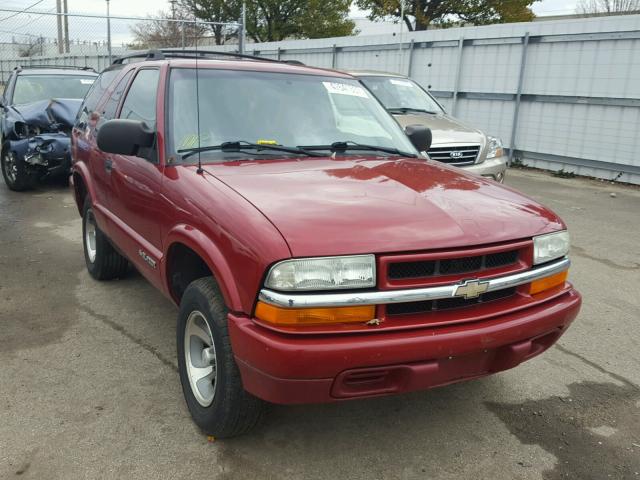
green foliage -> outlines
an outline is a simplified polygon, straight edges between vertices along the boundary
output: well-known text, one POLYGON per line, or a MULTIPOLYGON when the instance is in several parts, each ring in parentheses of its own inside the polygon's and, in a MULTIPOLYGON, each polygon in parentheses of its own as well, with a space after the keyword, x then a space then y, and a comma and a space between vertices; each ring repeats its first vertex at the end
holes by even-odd
MULTIPOLYGON (((536 0, 404 0, 405 14, 404 20, 410 30, 426 30, 431 23, 446 27, 461 22, 468 24, 480 25, 499 23, 529 21, 535 16, 529 8, 536 0)), ((369 17, 372 21, 391 17, 397 19, 401 18, 401 5, 400 0, 356 0, 356 4, 359 8, 371 11, 369 17)))
MULTIPOLYGON (((270 0, 246 0, 247 36, 257 42, 277 41, 289 38, 321 38, 335 36, 343 36, 353 34, 354 24, 348 17, 351 0, 286 0, 282 1, 270 0)), ((181 0, 181 4, 201 20, 212 22, 225 22, 236 21, 241 17, 242 0, 181 0)))

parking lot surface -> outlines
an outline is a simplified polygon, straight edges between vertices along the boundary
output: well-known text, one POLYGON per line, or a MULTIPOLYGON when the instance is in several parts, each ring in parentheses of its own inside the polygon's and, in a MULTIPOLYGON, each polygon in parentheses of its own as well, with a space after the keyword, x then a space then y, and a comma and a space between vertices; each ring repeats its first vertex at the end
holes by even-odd
POLYGON ((85 269, 81 243, 81 222, 68 188, 51 184, 21 195, 0 187, 0 478, 186 478, 255 479, 259 478, 382 479, 640 479, 640 189, 581 179, 563 179, 530 170, 508 171, 507 183, 548 205, 565 219, 573 236, 571 279, 584 296, 583 310, 567 334, 547 353, 515 369, 495 376, 415 394, 334 404, 289 407, 273 406, 261 427, 241 438, 211 442, 192 424, 180 390, 175 349, 176 308, 135 272, 123 280, 100 283, 91 279, 85 269))

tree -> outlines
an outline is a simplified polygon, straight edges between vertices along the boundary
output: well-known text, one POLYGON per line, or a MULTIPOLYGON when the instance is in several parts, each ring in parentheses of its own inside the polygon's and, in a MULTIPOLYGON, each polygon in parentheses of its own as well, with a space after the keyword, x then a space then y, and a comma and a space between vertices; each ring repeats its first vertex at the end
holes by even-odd
POLYGON ((624 14, 629 14, 640 13, 640 0, 581 0, 578 4, 577 13, 588 14, 605 14, 609 15, 624 14))
POLYGON ((131 46, 138 49, 175 47, 180 47, 184 41, 187 46, 192 44, 194 40, 204 35, 206 32, 204 25, 196 25, 185 11, 179 10, 170 15, 166 12, 160 10, 157 15, 150 17, 148 21, 139 22, 129 28, 134 36, 134 41, 131 46), (184 23, 171 20, 184 20, 184 23))
MULTIPOLYGON (((426 30, 431 23, 443 26, 449 26, 457 22, 479 25, 510 22, 528 21, 535 17, 530 7, 536 0, 404 0, 404 20, 409 30, 426 30)), ((401 0, 356 0, 357 7, 370 11, 369 18, 375 20, 390 18, 401 19, 401 0)))
POLYGON ((217 24, 208 26, 211 30, 215 39, 216 45, 222 45, 233 35, 237 32, 237 27, 223 24, 237 22, 241 15, 241 1, 235 0, 180 0, 180 10, 188 12, 197 19, 208 22, 214 22, 217 24))
POLYGON ((38 54, 42 55, 43 46, 44 42, 44 38, 31 35, 27 34, 27 39, 23 46, 19 48, 18 53, 18 57, 30 57, 38 54))
MULTIPOLYGON (((348 17, 351 0, 246 0, 246 34, 256 42, 277 41, 289 38, 317 38, 349 35, 353 33, 355 25, 348 17)), ((242 0, 181 0, 182 5, 200 19, 204 21, 226 22, 235 21, 241 16, 242 0)))

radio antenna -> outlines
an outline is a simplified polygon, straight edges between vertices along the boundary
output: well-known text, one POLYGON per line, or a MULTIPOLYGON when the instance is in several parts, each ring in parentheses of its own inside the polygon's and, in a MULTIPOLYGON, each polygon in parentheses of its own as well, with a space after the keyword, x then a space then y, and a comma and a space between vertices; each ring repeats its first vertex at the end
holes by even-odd
POLYGON ((199 76, 198 59, 199 55, 198 48, 198 36, 197 19, 196 21, 194 30, 195 32, 195 45, 196 55, 195 59, 196 75, 196 101, 197 123, 197 135, 198 153, 197 151, 198 159, 198 164, 197 173, 202 174, 203 172, 201 160, 201 139, 200 124, 199 83, 199 76))

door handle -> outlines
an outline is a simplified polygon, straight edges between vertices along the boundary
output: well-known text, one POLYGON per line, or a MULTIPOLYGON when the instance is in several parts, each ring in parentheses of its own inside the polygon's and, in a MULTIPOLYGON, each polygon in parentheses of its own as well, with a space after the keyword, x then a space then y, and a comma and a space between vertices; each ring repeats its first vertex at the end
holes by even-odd
POLYGON ((112 159, 108 158, 104 160, 104 167, 106 171, 106 172, 110 173, 113 169, 113 163, 112 159))

